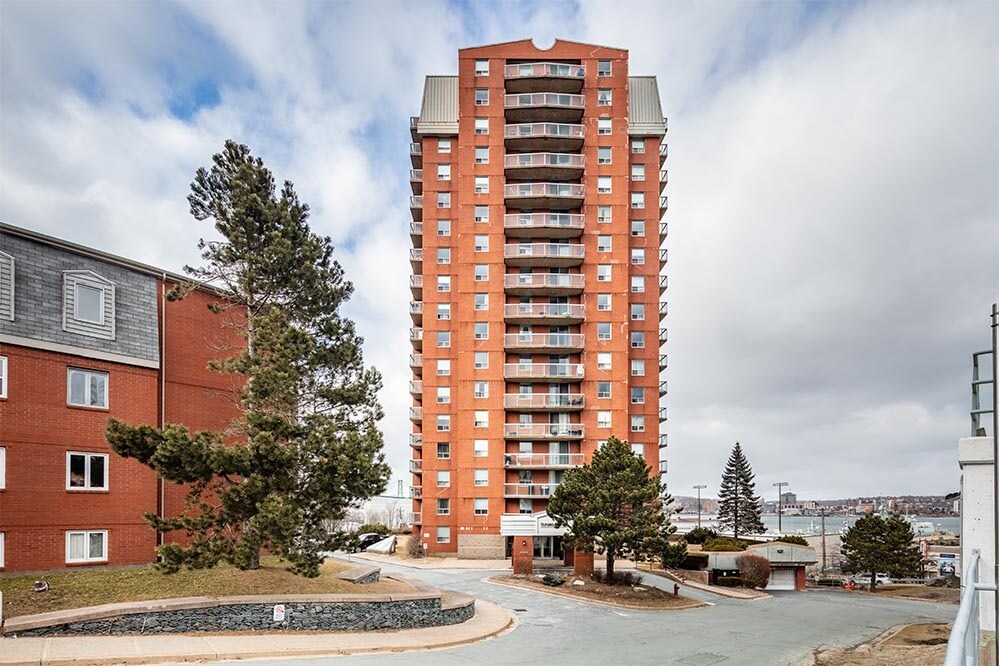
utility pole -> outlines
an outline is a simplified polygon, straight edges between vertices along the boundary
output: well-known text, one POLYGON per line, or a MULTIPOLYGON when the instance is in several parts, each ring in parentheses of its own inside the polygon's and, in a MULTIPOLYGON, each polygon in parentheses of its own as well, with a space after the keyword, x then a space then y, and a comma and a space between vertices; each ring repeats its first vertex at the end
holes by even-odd
POLYGON ((820 506, 821 524, 821 535, 822 557, 822 567, 821 571, 824 573, 826 566, 826 540, 825 517, 825 508, 820 506))
POLYGON ((993 423, 993 480, 994 484, 993 493, 993 535, 994 543, 993 558, 995 568, 993 582, 995 584, 993 616, 999 628, 999 300, 992 305, 991 323, 992 329, 992 373, 993 403, 992 407, 993 423))
POLYGON ((777 482, 772 485, 778 488, 778 533, 782 533, 782 488, 790 484, 787 482, 777 482))
POLYGON ((693 485, 697 492, 697 506, 698 520, 697 525, 699 529, 701 526, 701 499, 700 494, 702 489, 704 489, 708 486, 700 483, 699 485, 693 485))

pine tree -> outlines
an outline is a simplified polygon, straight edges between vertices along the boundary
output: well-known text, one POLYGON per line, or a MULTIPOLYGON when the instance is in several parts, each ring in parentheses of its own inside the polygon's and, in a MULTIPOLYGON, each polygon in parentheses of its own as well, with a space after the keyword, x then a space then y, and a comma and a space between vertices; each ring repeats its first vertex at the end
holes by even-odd
POLYGON ((390 473, 382 452, 382 435, 376 426, 383 413, 376 397, 382 381, 378 372, 364 365, 361 339, 352 322, 338 312, 354 289, 333 257, 330 239, 313 234, 308 225, 309 207, 299 201, 290 181, 278 193, 270 170, 244 146, 228 140, 210 169, 199 168, 188 198, 192 215, 200 221, 212 220, 221 240, 200 243, 204 265, 186 269, 193 279, 170 293, 169 299, 181 299, 197 286, 210 285, 220 297, 210 306, 232 343, 208 367, 235 378, 238 418, 223 432, 191 432, 184 426, 169 423, 161 430, 147 426, 133 427, 112 418, 107 429, 107 439, 117 454, 139 460, 167 481, 188 484, 187 508, 180 516, 145 515, 148 522, 159 531, 183 530, 191 537, 188 546, 170 542, 158 548, 163 570, 210 567, 223 560, 241 568, 257 568, 263 547, 287 560, 297 574, 316 576, 324 554, 342 544, 346 535, 329 531, 329 526, 342 519, 353 502, 383 491, 390 473))
POLYGON ((854 523, 842 537, 841 552, 845 558, 844 571, 870 573, 870 591, 875 591, 877 573, 886 573, 897 577, 912 576, 918 571, 921 557, 918 547, 914 543, 915 535, 909 522, 900 516, 892 516, 886 519, 878 514, 869 512, 854 523))
POLYGON ((723 472, 719 495, 719 506, 718 510, 719 522, 722 527, 732 530, 736 539, 741 535, 758 534, 766 531, 761 519, 761 509, 760 498, 755 495, 755 476, 748 461, 741 448, 740 444, 736 442, 723 472))
POLYGON ((670 524, 667 508, 672 500, 666 492, 659 474, 654 475, 642 456, 633 453, 628 444, 611 436, 594 454, 589 464, 569 470, 550 498, 547 512, 555 521, 556 526, 567 528, 565 539, 568 544, 583 551, 593 551, 606 554, 607 581, 613 584, 615 559, 630 554, 644 555, 660 552, 666 539, 674 529, 670 524))

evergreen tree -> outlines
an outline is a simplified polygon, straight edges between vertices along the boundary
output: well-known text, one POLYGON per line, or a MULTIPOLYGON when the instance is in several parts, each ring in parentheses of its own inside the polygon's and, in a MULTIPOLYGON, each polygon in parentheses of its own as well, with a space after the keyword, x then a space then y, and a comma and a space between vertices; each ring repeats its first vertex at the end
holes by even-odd
POLYGON ((188 484, 187 509, 179 516, 146 515, 147 521, 160 532, 181 530, 191 537, 188 546, 170 542, 158 548, 163 570, 210 567, 223 560, 241 568, 256 568, 263 547, 289 561, 297 574, 316 576, 325 552, 341 546, 346 535, 329 531, 329 526, 342 519, 353 502, 383 491, 390 473, 382 453, 382 436, 376 425, 383 413, 376 397, 382 381, 378 372, 364 366, 360 338, 352 321, 338 313, 354 289, 333 257, 330 239, 313 234, 308 225, 309 207, 299 201, 291 183, 286 181, 278 194, 272 174, 245 146, 228 140, 210 169, 198 169, 188 200, 194 218, 213 221, 220 240, 200 243, 204 265, 186 269, 193 279, 169 293, 169 299, 180 299, 198 286, 209 285, 220 297, 210 305, 230 343, 208 367, 233 377, 239 416, 222 432, 190 432, 183 425, 167 424, 165 428, 133 427, 112 418, 107 427, 107 439, 117 454, 139 460, 167 481, 188 484))
POLYGON ((850 572, 871 573, 870 590, 875 591, 877 573, 885 573, 897 577, 913 576, 918 570, 921 558, 919 548, 914 544, 915 535, 909 522, 900 516, 892 516, 886 519, 878 514, 869 512, 854 523, 842 537, 841 551, 845 559, 844 570, 850 572))
POLYGON ((659 474, 654 475, 642 456, 634 454, 627 443, 611 436, 594 454, 589 464, 569 470, 550 498, 547 511, 558 527, 567 527, 565 541, 574 548, 606 554, 607 581, 613 583, 615 559, 630 554, 643 555, 659 553, 672 530, 667 509, 672 500, 666 492, 659 474))
POLYGON ((718 515, 720 526, 732 530, 736 539, 741 535, 758 534, 766 531, 761 519, 761 509, 760 498, 755 495, 755 476, 748 461, 741 448, 740 444, 736 442, 723 472, 719 495, 718 515))

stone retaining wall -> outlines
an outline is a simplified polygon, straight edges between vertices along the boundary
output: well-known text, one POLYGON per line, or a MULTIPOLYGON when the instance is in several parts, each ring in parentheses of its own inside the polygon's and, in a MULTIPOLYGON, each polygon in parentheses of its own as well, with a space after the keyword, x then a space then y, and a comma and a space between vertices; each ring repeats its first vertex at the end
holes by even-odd
POLYGON ((440 589, 406 578, 416 592, 385 595, 288 595, 214 598, 203 597, 114 604, 7 619, 2 629, 5 635, 28 636, 141 634, 242 631, 351 631, 417 628, 458 624, 474 617, 474 599, 463 595, 451 596, 444 602, 440 589), (275 609, 283 605, 283 618, 275 609))

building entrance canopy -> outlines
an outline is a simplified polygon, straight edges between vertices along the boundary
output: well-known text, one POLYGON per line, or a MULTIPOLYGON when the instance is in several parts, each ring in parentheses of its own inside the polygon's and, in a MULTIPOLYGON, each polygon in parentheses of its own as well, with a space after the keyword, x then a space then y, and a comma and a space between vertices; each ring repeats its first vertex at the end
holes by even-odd
POLYGON ((500 533, 504 536, 563 536, 566 528, 559 528, 555 526, 555 521, 544 511, 531 514, 505 514, 501 516, 500 525, 500 533))

